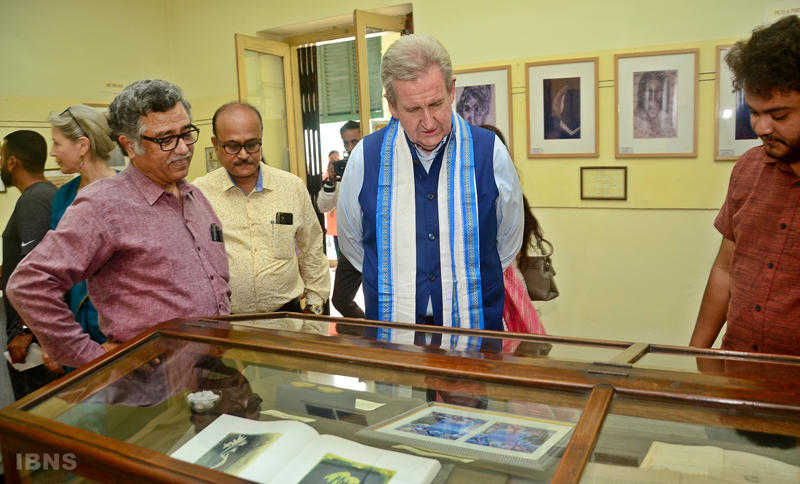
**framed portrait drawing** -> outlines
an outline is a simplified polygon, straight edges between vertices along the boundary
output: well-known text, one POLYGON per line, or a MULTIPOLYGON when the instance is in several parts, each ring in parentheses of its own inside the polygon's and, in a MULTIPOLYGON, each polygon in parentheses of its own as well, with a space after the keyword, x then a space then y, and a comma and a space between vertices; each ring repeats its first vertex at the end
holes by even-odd
POLYGON ((598 115, 598 57, 557 61, 526 63, 526 80, 528 123, 527 144, 527 158, 556 157, 595 157, 599 156, 598 115))
POLYGON ((474 69, 456 70, 456 93, 453 108, 470 124, 478 126, 485 124, 493 125, 503 133, 507 140, 509 152, 513 155, 513 133, 511 87, 511 67, 508 65, 474 69))
POLYGON ((580 183, 582 200, 627 200, 627 167, 622 166, 618 167, 608 166, 602 167, 580 167, 581 178, 580 183))
POLYGON ((615 55, 616 146, 616 158, 647 157, 697 157, 697 122, 699 49, 693 49, 668 51, 622 54, 615 55))
POLYGON ((734 92, 731 80, 733 75, 724 59, 732 45, 722 45, 716 47, 716 81, 715 142, 714 157, 715 161, 735 160, 746 151, 762 143, 753 129, 750 120, 749 108, 745 100, 744 93, 741 89, 734 92))

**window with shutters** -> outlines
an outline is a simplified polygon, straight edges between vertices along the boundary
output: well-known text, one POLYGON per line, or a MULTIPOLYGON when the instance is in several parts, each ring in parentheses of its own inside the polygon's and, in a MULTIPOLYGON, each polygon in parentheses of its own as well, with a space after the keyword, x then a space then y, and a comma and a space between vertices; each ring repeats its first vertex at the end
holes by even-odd
MULTIPOLYGON (((345 41, 318 46, 317 67, 319 78, 320 124, 345 121, 351 119, 359 119, 358 100, 357 71, 356 50, 355 41, 345 41)), ((383 118, 382 95, 382 88, 380 80, 381 46, 381 39, 378 35, 367 39, 368 69, 370 80, 370 118, 383 118)))

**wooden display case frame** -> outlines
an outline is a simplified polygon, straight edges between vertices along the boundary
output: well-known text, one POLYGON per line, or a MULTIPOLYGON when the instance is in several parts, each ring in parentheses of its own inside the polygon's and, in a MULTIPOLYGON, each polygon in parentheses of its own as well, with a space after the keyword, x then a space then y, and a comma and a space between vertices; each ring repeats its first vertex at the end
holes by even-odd
MULTIPOLYGON (((520 354, 482 353, 479 359, 468 354, 420 347, 386 344, 371 340, 272 330, 229 324, 238 320, 289 318, 399 328, 407 325, 283 313, 267 315, 234 316, 195 320, 175 320, 161 324, 85 366, 0 411, 0 440, 7 484, 25 483, 15 465, 18 454, 73 453, 76 457, 75 473, 99 482, 148 483, 243 483, 241 479, 171 458, 167 455, 60 423, 28 412, 68 388, 71 395, 92 395, 164 352, 167 338, 257 352, 270 364, 284 362, 310 370, 333 373, 354 363, 369 367, 373 379, 423 387, 429 377, 454 378, 501 385, 493 398, 512 398, 540 391, 543 404, 558 391, 558 404, 580 406, 584 410, 552 479, 553 483, 578 483, 613 400, 616 414, 706 425, 720 424, 744 429, 800 436, 800 358, 784 356, 538 335, 513 335, 526 344, 576 345, 620 350, 607 361, 589 363, 520 354), (695 358, 712 363, 746 362, 752 365, 780 363, 786 367, 785 375, 772 374, 771 378, 723 373, 708 374, 637 367, 636 362, 649 353, 695 358), (724 423, 718 416, 725 413, 724 423)), ((476 330, 424 327, 432 332, 502 338, 510 334, 476 330)))

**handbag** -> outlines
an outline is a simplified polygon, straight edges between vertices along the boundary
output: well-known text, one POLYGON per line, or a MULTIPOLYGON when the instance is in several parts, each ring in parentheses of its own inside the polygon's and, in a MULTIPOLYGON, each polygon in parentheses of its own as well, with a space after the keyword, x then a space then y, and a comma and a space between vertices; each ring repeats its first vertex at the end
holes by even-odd
POLYGON ((525 281, 530 298, 534 301, 548 301, 554 299, 560 295, 559 291, 554 278, 556 274, 552 264, 551 257, 553 253, 553 248, 549 241, 545 240, 543 241, 551 247, 549 253, 544 250, 542 244, 542 240, 537 237, 537 245, 541 255, 534 256, 530 256, 528 265, 522 273, 525 281))

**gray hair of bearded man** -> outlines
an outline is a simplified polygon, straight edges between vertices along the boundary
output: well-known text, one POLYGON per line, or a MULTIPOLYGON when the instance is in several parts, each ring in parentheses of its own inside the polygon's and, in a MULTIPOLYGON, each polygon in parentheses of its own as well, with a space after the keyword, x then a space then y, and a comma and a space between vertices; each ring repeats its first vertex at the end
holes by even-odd
POLYGON ((109 110, 109 125, 113 137, 124 151, 124 147, 119 142, 119 138, 122 134, 130 141, 134 151, 138 156, 143 156, 145 151, 141 141, 146 127, 142 122, 141 118, 152 112, 167 112, 180 102, 185 108, 190 120, 192 119, 190 103, 184 99, 180 87, 166 81, 155 79, 139 80, 124 88, 111 104, 109 110))
POLYGON ((394 104, 397 100, 392 83, 396 80, 416 80, 432 66, 438 66, 442 71, 446 88, 449 93, 452 86, 453 76, 453 68, 449 54, 443 45, 435 37, 415 34, 402 37, 391 45, 384 54, 381 66, 381 81, 388 100, 394 104))

